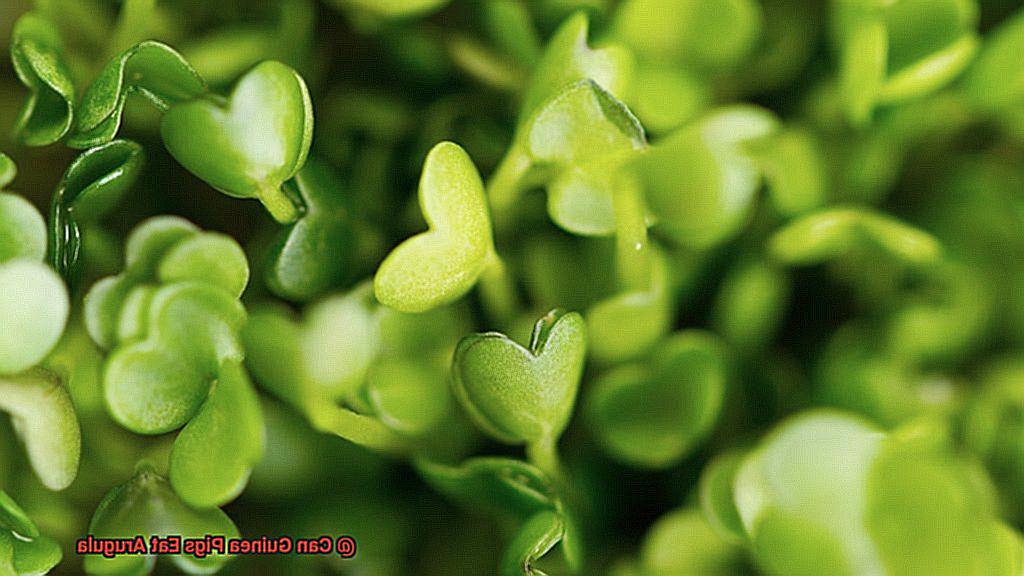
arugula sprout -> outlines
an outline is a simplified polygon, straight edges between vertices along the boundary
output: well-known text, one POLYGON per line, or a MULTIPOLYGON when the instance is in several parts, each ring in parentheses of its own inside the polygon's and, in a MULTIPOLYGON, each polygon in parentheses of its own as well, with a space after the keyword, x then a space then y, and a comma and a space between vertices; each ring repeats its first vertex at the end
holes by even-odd
POLYGON ((0 71, 0 255, 0 576, 56 574, 447 574, 663 576, 1003 576, 1024 571, 1024 392, 1024 10, 1010 0, 313 0, 191 2, 175 0, 34 0, 0 5, 0 35, 11 55, 0 71), (173 536, 353 538, 355 554, 189 554, 81 555, 78 540, 173 536))

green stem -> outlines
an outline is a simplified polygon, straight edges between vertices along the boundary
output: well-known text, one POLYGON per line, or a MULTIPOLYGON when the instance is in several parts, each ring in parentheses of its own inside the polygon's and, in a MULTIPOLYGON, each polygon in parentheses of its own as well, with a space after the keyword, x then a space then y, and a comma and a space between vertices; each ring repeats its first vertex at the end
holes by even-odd
POLYGON ((624 178, 615 191, 613 198, 613 206, 615 214, 616 229, 617 271, 621 285, 627 289, 645 289, 649 287, 651 270, 645 209, 640 188, 634 180, 624 178))
POLYGON ((511 321, 519 308, 519 303, 513 278, 504 262, 498 254, 492 251, 489 262, 480 277, 479 284, 481 302, 488 315, 499 324, 504 324, 511 321))
POLYGON ((526 445, 526 454, 529 461, 538 468, 548 474, 554 483, 560 486, 564 485, 564 477, 557 449, 557 440, 554 438, 543 438, 535 442, 526 445))
POLYGON ((300 209, 279 186, 266 186, 260 190, 258 197, 273 218, 280 224, 288 224, 297 220, 301 215, 300 209))
POLYGON ((518 144, 514 143, 489 180, 487 187, 487 191, 491 207, 492 218, 496 232, 508 230, 514 220, 516 204, 521 194, 523 187, 523 181, 532 164, 531 158, 522 149, 518 144))
POLYGON ((356 413, 346 408, 337 406, 320 406, 306 411, 312 426, 321 432, 334 434, 356 444, 379 451, 394 454, 401 454, 408 451, 409 445, 407 441, 374 418, 356 413))

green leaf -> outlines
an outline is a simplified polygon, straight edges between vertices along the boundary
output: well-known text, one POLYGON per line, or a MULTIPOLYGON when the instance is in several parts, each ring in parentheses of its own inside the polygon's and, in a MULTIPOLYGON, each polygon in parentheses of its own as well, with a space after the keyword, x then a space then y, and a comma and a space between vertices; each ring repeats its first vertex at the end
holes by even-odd
POLYGON ((506 222, 514 215, 517 200, 522 192, 535 185, 547 185, 549 215, 555 223, 573 233, 589 235, 610 235, 614 229, 613 197, 620 189, 630 184, 630 179, 620 179, 617 169, 647 146, 643 128, 627 107, 594 81, 587 79, 571 84, 549 98, 517 129, 516 139, 487 186, 495 216, 506 222))
POLYGON ((136 289, 185 282, 201 283, 217 288, 236 298, 244 291, 249 279, 249 269, 245 253, 235 240, 223 234, 201 231, 186 220, 171 216, 161 216, 144 221, 132 231, 127 240, 125 270, 119 275, 102 279, 93 286, 86 295, 83 303, 85 325, 94 341, 103 348, 111 349, 145 327, 147 315, 138 308, 142 294, 136 289))
POLYGON ((493 256, 493 243, 487 203, 479 175, 469 156, 456 144, 444 142, 432 148, 425 161, 419 187, 419 201, 429 230, 407 240, 394 249, 379 267, 374 279, 374 288, 377 299, 384 304, 405 312, 423 312, 454 301, 471 289, 493 256))
POLYGON ((453 359, 453 385, 456 396, 477 425, 491 436, 503 442, 534 444, 555 443, 567 424, 572 413, 583 368, 586 349, 586 326, 580 314, 554 310, 539 320, 535 325, 529 348, 525 348, 502 334, 494 332, 467 336, 460 342, 453 359))
POLYGON ((389 428, 404 435, 422 437, 441 428, 446 422, 450 424, 455 414, 455 408, 450 392, 447 373, 427 363, 407 360, 385 360, 374 366, 367 377, 367 395, 374 414, 389 428))
POLYGON ((772 340, 786 312, 791 286, 790 278, 781 270, 762 260, 748 260, 740 263, 726 275, 716 299, 713 314, 713 326, 732 346, 745 353, 763 351, 772 340))
MULTIPOLYGON (((189 507, 175 494, 167 480, 157 474, 149 464, 141 462, 132 478, 109 492, 95 511, 89 526, 89 534, 97 538, 131 538, 142 536, 148 541, 150 536, 176 534, 186 538, 202 538, 207 535, 224 535, 227 539, 240 537, 238 529, 223 511, 215 508, 200 510, 189 507)), ((85 557, 85 571, 92 575, 148 574, 155 566, 156 556, 123 555, 107 559, 97 554, 85 557)), ((231 557, 214 553, 201 559, 186 554, 170 556, 178 568, 187 574, 210 574, 220 570, 231 557)))
POLYGON ((747 535, 733 497, 733 487, 737 473, 743 461, 743 454, 738 452, 728 452, 715 457, 702 471, 698 489, 701 508, 708 525, 722 538, 731 543, 741 543, 747 540, 747 535))
POLYGON ((1018 56, 1024 49, 1024 12, 1019 12, 1004 22, 987 37, 978 56, 966 73, 963 82, 963 89, 966 95, 986 109, 997 111, 1009 109, 1024 102, 1024 64, 1018 56))
POLYGON ((833 12, 832 34, 841 54, 841 80, 847 114, 853 124, 864 125, 870 120, 873 111, 878 105, 899 103, 931 93, 952 81, 967 67, 977 50, 979 43, 976 34, 978 8, 974 0, 904 0, 889 3, 879 2, 864 3, 857 0, 839 0, 833 12))
POLYGON ((737 233, 751 216, 762 177, 762 170, 748 146, 771 135, 778 129, 778 121, 772 113, 759 108, 744 105, 719 109, 661 140, 633 163, 633 168, 643 184, 648 205, 657 220, 657 226, 678 242, 693 248, 705 249, 725 241, 737 233))
POLYGON ((469 459, 458 466, 449 466, 419 458, 413 463, 420 476, 436 490, 470 508, 491 513, 508 515, 523 522, 539 511, 558 509, 558 495, 550 479, 536 467, 521 461, 508 458, 482 457, 469 459))
POLYGON ((116 140, 89 150, 79 155, 66 171, 51 200, 49 229, 50 241, 49 263, 65 278, 72 278, 80 255, 81 247, 81 225, 93 222, 116 207, 139 176, 144 162, 144 153, 142 147, 132 141, 116 140))
POLYGON ((275 219, 282 223, 294 222, 302 212, 282 189, 282 185, 296 174, 304 163, 311 143, 313 128, 312 104, 304 81, 292 68, 275 61, 266 61, 256 66, 240 79, 227 101, 211 97, 202 97, 175 105, 163 116, 161 134, 168 150, 185 168, 229 196, 259 199, 275 219))
POLYGON ((240 364, 228 361, 218 372, 218 378, 198 413, 190 420, 176 440, 170 456, 170 481, 176 492, 188 504, 197 508, 209 508, 225 504, 238 496, 245 487, 252 469, 261 458, 264 450, 264 434, 262 414, 257 396, 240 364))
POLYGON ((306 209, 303 216, 278 234, 268 254, 268 264, 265 270, 265 280, 269 288, 278 296, 297 301, 308 301, 339 285, 351 272, 352 259, 351 254, 356 242, 348 199, 342 193, 342 187, 337 177, 326 164, 310 159, 287 186, 294 186, 294 195, 302 200, 306 209))
POLYGON ((641 550, 641 563, 648 574, 670 576, 738 576, 746 573, 741 548, 719 537, 711 528, 698 511, 683 509, 664 515, 647 531, 641 550))
POLYGON ((0 264, 0 326, 4 326, 0 333, 0 375, 20 372, 38 364, 54 348, 64 331, 70 309, 70 302, 66 288, 60 278, 52 270, 41 263, 26 259, 17 259, 0 264))
MULTIPOLYGON (((0 377, 0 409, 10 414, 17 434, 24 443, 32 468, 45 486, 52 490, 62 490, 72 483, 78 472, 81 449, 81 435, 77 418, 70 397, 60 381, 55 375, 41 369, 36 369, 19 375, 0 377)), ((26 527, 25 523, 11 528, 17 531, 26 527)), ((33 537, 30 531, 22 536, 33 537)))
POLYGON ((773 258, 781 263, 794 266, 810 265, 841 256, 854 250, 866 247, 876 247, 896 260, 919 265, 929 264, 938 260, 942 254, 942 248, 938 240, 926 232, 910 226, 890 216, 864 208, 852 207, 836 207, 823 210, 801 217, 774 233, 769 242, 769 250, 773 258))
POLYGON ((631 465, 649 468, 667 468, 679 462, 708 435, 716 422, 723 405, 729 376, 726 352, 722 343, 710 334, 693 331, 678 334, 665 341, 647 362, 618 368, 602 376, 595 384, 588 401, 588 414, 598 441, 614 457, 631 465))
POLYGON ((727 70, 740 64, 750 54, 761 34, 762 18, 760 5, 752 0, 722 0, 713 4, 696 0, 627 0, 618 6, 611 26, 613 36, 630 46, 642 59, 669 64, 682 68, 696 68, 711 71, 727 70))
POLYGON ((0 151, 0 190, 4 189, 7 186, 14 180, 17 174, 17 167, 11 158, 0 151))
POLYGON ((473 458, 456 467, 448 466, 422 459, 415 461, 416 470, 434 489, 470 508, 510 517, 522 524, 507 547, 501 562, 501 573, 510 575, 527 574, 543 575, 532 565, 560 542, 566 562, 571 569, 579 565, 577 536, 551 481, 541 470, 523 462, 506 458, 473 458))
POLYGON ((528 575, 545 576, 545 574, 533 565, 546 554, 565 537, 566 527, 562 517, 555 512, 547 511, 541 511, 526 521, 508 546, 501 563, 501 576, 510 576, 528 575))
POLYGON ((28 541, 21 540, 16 536, 11 536, 13 555, 12 554, 14 573, 20 575, 31 576, 48 573, 60 562, 63 556, 60 544, 48 537, 41 537, 28 541))
POLYGON ((119 424, 139 434, 160 434, 179 428, 194 417, 208 397, 210 389, 225 361, 242 359, 242 353, 238 334, 245 321, 245 309, 232 295, 216 287, 198 283, 178 283, 160 288, 153 294, 148 309, 147 332, 146 339, 118 347, 108 358, 104 375, 104 387, 109 412, 119 424))
POLYGON ((145 98, 161 111, 167 111, 175 104, 197 97, 206 90, 205 83, 179 53, 163 43, 147 40, 132 46, 110 61, 84 94, 79 105, 75 129, 67 142, 71 147, 87 148, 103 144, 114 138, 120 127, 123 110, 129 94, 137 94, 145 98))
POLYGON ((582 80, 590 80, 623 101, 629 101, 633 83, 633 74, 635 65, 632 54, 622 46, 611 44, 593 50, 588 44, 589 21, 585 13, 579 12, 568 19, 560 26, 549 41, 540 59, 534 68, 520 106, 520 118, 523 123, 549 99, 582 80))
POLYGON ((588 309, 585 316, 588 329, 588 343, 591 355, 595 360, 611 363, 633 359, 647 351, 660 339, 670 331, 676 309, 670 297, 669 273, 668 265, 663 256, 659 254, 651 259, 650 278, 648 285, 623 291, 597 302, 588 309))
POLYGON ((73 125, 75 92, 71 76, 64 60, 63 44, 56 28, 51 22, 34 12, 28 12, 17 21, 11 34, 11 55, 15 71, 19 79, 29 89, 30 94, 16 121, 15 133, 24 144, 31 146, 43 146, 54 143, 64 137, 73 125))
POLYGON ((346 11, 350 12, 357 17, 373 21, 424 17, 443 8, 451 2, 451 0, 330 0, 331 4, 346 11))
POLYGON ((0 528, 11 531, 26 539, 33 539, 39 537, 39 530, 27 515, 8 494, 0 489, 0 528))
POLYGON ((756 150, 755 154, 762 168, 769 190, 769 197, 776 211, 783 216, 794 216, 822 206, 828 198, 826 167, 819 140, 809 131, 797 128, 783 130, 767 139, 756 150))
POLYGON ((42 261, 46 252, 46 225, 40 213, 28 200, 13 194, 0 192, 0 264, 19 259, 42 261))

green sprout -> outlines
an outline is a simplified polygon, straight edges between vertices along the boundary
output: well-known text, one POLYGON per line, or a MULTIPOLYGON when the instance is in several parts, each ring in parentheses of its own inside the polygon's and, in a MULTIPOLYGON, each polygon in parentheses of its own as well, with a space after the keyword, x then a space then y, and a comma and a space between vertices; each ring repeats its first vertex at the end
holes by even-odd
POLYGON ((14 0, 0 3, 0 38, 11 57, 0 65, 0 377, 0 575, 293 574, 571 576, 1011 576, 1024 574, 1024 9, 1012 0, 223 0, 14 0))

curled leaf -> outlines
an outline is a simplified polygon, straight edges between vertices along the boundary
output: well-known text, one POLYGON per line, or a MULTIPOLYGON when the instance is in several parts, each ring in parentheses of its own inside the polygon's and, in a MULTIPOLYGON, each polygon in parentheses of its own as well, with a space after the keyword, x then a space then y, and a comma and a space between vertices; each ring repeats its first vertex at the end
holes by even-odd
POLYGON ((142 147, 132 141, 116 140, 84 152, 69 166, 52 198, 50 212, 49 233, 50 239, 49 262, 65 278, 73 277, 81 249, 81 226, 94 221, 115 207, 134 183, 142 169, 144 154, 142 147))
POLYGON ((11 35, 11 55, 15 71, 19 79, 29 89, 30 94, 16 121, 15 131, 21 141, 30 146, 43 146, 54 143, 64 137, 72 127, 74 114, 75 89, 69 71, 64 60, 63 45, 56 26, 48 20, 35 12, 29 12, 21 17, 16 23, 11 35))
POLYGON ((79 105, 75 128, 67 144, 77 148, 87 148, 104 144, 114 138, 120 127, 122 113, 129 94, 137 94, 143 96, 161 111, 166 111, 175 104, 196 97, 206 90, 205 83, 179 53, 163 43, 149 40, 138 43, 124 51, 106 65, 84 94, 79 105))

